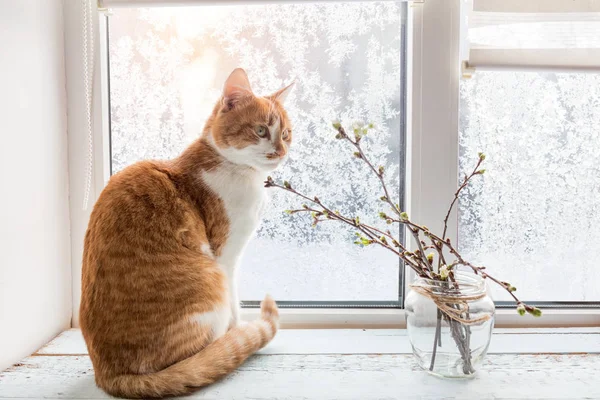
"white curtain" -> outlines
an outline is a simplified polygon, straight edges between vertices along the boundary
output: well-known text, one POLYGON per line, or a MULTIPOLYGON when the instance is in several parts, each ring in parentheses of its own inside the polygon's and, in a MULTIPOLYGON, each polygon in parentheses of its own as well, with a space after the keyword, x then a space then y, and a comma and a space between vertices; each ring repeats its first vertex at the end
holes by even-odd
POLYGON ((468 67, 479 69, 530 69, 549 70, 600 71, 600 0, 469 0, 464 2, 465 30, 468 53, 468 67))

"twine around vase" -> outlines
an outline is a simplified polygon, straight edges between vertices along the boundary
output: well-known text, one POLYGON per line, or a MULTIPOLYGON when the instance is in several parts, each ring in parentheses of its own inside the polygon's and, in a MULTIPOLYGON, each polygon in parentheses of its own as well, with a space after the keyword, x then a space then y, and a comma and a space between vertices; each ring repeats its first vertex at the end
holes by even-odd
POLYGON ((465 325, 475 325, 488 320, 492 317, 488 314, 487 314, 477 318, 472 318, 467 316, 463 317, 464 314, 468 315, 469 307, 468 302, 479 300, 485 297, 487 293, 481 293, 476 295, 462 296, 445 295, 440 293, 436 293, 429 288, 418 285, 410 285, 411 289, 425 297, 431 299, 436 305, 440 311, 450 318, 465 325))

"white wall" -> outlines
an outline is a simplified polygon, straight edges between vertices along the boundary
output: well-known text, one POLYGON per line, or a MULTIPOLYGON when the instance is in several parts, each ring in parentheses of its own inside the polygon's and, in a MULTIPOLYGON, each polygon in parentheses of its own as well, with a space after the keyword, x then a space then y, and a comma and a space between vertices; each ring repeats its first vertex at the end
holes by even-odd
POLYGON ((62 0, 0 0, 0 126, 0 371, 39 348, 61 331, 70 327, 71 317, 71 284, 66 104, 62 0))

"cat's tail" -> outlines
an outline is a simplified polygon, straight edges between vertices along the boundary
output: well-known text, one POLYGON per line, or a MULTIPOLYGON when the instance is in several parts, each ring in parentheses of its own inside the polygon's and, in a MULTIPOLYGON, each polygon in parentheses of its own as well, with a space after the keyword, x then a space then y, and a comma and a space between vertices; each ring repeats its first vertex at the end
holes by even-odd
POLYGON ((133 398, 155 398, 187 394, 199 388, 210 384, 229 374, 239 366, 251 355, 266 345, 275 335, 278 329, 279 321, 278 309, 275 301, 268 295, 261 303, 261 318, 232 329, 198 353, 163 370, 154 373, 139 375, 122 375, 103 380, 101 387, 113 396, 133 398))

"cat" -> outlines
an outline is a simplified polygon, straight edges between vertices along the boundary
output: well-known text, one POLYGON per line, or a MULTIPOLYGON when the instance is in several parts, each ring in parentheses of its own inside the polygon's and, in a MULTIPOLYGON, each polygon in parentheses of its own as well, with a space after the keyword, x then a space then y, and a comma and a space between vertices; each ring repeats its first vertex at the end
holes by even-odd
POLYGON ((220 379, 231 372, 274 337, 278 328, 279 314, 275 301, 268 294, 261 303, 261 318, 241 325, 236 273, 239 258, 256 227, 266 201, 264 185, 266 174, 277 167, 286 156, 292 140, 292 130, 283 102, 292 85, 287 86, 269 96, 259 97, 253 94, 246 72, 238 67, 226 80, 222 94, 204 128, 202 135, 177 158, 169 161, 141 161, 112 176, 98 199, 91 214, 84 244, 80 325, 93 365, 97 385, 109 394, 120 397, 140 398, 182 395, 220 379))

